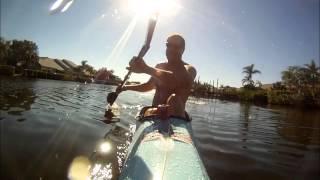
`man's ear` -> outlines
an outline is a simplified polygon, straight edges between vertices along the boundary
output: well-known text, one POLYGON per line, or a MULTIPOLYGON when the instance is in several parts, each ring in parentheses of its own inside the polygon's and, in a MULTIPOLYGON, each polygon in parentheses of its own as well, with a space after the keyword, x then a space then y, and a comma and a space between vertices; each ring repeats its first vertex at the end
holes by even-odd
POLYGON ((181 55, 182 56, 185 50, 186 49, 182 49, 180 52, 182 53, 180 53, 181 55))

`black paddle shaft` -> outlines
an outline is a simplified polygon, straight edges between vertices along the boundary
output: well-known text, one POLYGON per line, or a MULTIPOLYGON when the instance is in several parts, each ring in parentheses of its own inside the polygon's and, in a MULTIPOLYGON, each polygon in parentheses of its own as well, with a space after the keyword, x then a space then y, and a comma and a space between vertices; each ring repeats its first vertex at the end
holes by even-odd
MULTIPOLYGON (((156 14, 154 18, 150 18, 148 26, 146 39, 143 46, 142 47, 137 57, 138 58, 143 58, 149 49, 150 47, 150 45, 153 35, 157 21, 158 14, 156 14)), ((107 101, 111 107, 117 98, 119 93, 116 91, 117 92, 112 92, 108 94, 107 99, 107 101)), ((117 89, 122 88, 128 79, 129 79, 132 72, 129 70, 127 74, 125 76, 123 80, 117 88, 117 89)))

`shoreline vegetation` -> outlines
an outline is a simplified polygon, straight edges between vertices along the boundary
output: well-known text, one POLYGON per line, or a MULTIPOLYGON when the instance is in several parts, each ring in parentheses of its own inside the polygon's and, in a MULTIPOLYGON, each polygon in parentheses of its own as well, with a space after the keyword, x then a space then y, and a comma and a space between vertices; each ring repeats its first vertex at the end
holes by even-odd
MULTIPOLYGON (((65 81, 72 81, 86 83, 106 84, 107 85, 118 85, 121 81, 121 79, 116 77, 117 78, 110 78, 106 80, 101 80, 95 79, 95 75, 90 75, 74 73, 69 73, 63 72, 65 73, 58 72, 54 72, 46 70, 23 69, 16 71, 16 67, 15 66, 5 65, 0 65, 0 76, 15 77, 35 78, 44 79, 58 80, 65 81)), ((132 83, 138 83, 136 82, 129 82, 132 83)), ((106 70, 101 70, 104 71, 106 70)))
MULTIPOLYGON (((316 65, 315 61, 312 59, 310 64, 306 64, 302 66, 289 66, 286 70, 282 71, 282 81, 271 84, 267 84, 263 85, 260 81, 254 81, 252 77, 256 74, 261 74, 261 71, 254 69, 254 64, 242 68, 244 76, 241 88, 219 85, 215 85, 214 81, 209 83, 205 82, 201 82, 199 78, 195 81, 190 95, 196 98, 216 98, 221 100, 246 102, 262 105, 276 105, 320 108, 320 67, 316 65)), ((21 41, 17 40, 8 41, 1 37, 0 48, 0 76, 19 77, 35 78, 82 82, 112 85, 118 85, 122 79, 115 75, 113 70, 107 70, 107 68, 102 68, 96 71, 91 65, 87 64, 88 60, 83 60, 80 65, 75 65, 73 62, 66 60, 51 59, 46 57, 39 57, 36 43, 26 40, 21 41), (46 66, 44 62, 50 60, 61 66, 60 69, 53 66, 46 66)), ((128 82, 131 84, 139 84, 139 82, 128 82)))
POLYGON ((46 57, 38 57, 38 46, 34 42, 26 40, 14 40, 8 41, 1 37, 0 38, 0 75, 4 76, 17 77, 40 78, 45 79, 62 80, 67 81, 88 82, 86 83, 94 82, 100 84, 116 85, 120 83, 121 79, 115 75, 113 70, 109 70, 106 68, 102 68, 96 71, 91 65, 87 64, 88 60, 83 60, 80 65, 76 65, 76 64, 69 60, 63 59, 61 60, 57 59, 53 59, 46 57))
POLYGON ((221 100, 245 102, 246 103, 253 103, 259 105, 277 105, 298 107, 307 108, 320 108, 320 67, 315 64, 313 59, 310 64, 304 64, 304 66, 289 66, 286 70, 282 71, 282 81, 271 84, 262 85, 261 81, 253 81, 252 78, 254 74, 262 74, 259 70, 254 70, 254 64, 247 66, 243 68, 244 79, 242 81, 242 87, 238 88, 220 85, 220 87, 214 85, 214 81, 211 83, 201 82, 199 79, 194 82, 192 96, 199 98, 216 98, 221 100))

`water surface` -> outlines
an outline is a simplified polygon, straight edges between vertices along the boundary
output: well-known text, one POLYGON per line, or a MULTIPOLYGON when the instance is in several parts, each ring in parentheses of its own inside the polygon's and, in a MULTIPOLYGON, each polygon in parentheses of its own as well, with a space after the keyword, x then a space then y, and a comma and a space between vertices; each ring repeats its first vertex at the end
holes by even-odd
MULTIPOLYGON (((90 160, 92 164, 92 178, 103 177, 107 179, 116 179, 122 166, 131 135, 130 131, 135 123, 134 117, 140 108, 151 103, 152 93, 123 92, 116 101, 120 108, 120 122, 115 124, 106 124, 102 122, 104 111, 106 94, 115 88, 111 86, 48 80, 14 79, 6 79, 2 77, 0 95, 1 165, 1 179, 67 179, 71 162, 80 157, 90 160), (108 142, 112 148, 107 154, 99 154, 99 148, 103 142, 108 142)), ((216 100, 196 99, 190 98, 187 108, 193 119, 192 124, 196 140, 197 147, 210 177, 217 179, 318 179, 320 175, 320 112, 313 110, 303 110, 279 107, 260 107, 252 105, 216 100)))

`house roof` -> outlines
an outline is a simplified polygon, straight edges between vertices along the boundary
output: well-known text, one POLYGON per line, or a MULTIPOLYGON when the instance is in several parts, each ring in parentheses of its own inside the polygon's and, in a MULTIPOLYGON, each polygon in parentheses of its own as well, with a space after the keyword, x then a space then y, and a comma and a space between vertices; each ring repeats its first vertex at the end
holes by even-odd
POLYGON ((41 66, 42 67, 49 68, 61 71, 64 71, 64 69, 56 63, 53 59, 46 57, 40 57, 39 59, 39 63, 41 66))
POLYGON ((76 65, 76 64, 69 60, 63 59, 62 62, 71 68, 73 68, 73 69, 77 67, 79 65, 76 65))
POLYGON ((73 62, 69 60, 63 59, 64 60, 55 59, 47 57, 39 57, 39 63, 41 66, 42 67, 49 68, 61 71, 72 71, 79 65, 77 65, 73 62))
POLYGON ((74 70, 60 60, 56 59, 54 59, 55 62, 66 71, 71 71, 74 70))
POLYGON ((261 87, 261 88, 266 90, 267 89, 271 89, 273 86, 273 84, 263 84, 261 87))

